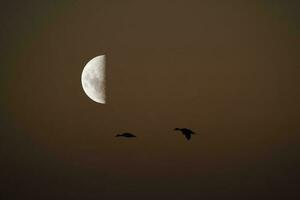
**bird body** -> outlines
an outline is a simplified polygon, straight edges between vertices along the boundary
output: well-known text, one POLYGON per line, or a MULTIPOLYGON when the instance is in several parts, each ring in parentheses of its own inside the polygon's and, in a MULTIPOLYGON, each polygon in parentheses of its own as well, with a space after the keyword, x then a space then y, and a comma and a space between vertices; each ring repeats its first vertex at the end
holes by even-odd
POLYGON ((176 130, 181 131, 181 133, 185 136, 187 140, 190 140, 191 139, 191 135, 194 134, 195 134, 192 130, 185 128, 175 128, 174 130, 178 131, 176 130))
POLYGON ((136 136, 130 133, 129 133, 125 132, 127 133, 117 134, 116 137, 124 137, 131 138, 136 137, 136 136))

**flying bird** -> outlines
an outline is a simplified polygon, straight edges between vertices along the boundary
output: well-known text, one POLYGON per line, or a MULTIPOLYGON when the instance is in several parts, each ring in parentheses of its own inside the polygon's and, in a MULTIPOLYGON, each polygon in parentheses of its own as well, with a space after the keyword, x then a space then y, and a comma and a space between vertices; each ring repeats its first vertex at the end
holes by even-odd
POLYGON ((182 131, 180 132, 185 136, 187 140, 190 140, 192 134, 196 134, 191 130, 186 128, 175 128, 174 130, 178 131, 182 131))
POLYGON ((124 137, 131 138, 136 137, 136 136, 130 133, 126 132, 127 133, 117 134, 116 137, 124 137))

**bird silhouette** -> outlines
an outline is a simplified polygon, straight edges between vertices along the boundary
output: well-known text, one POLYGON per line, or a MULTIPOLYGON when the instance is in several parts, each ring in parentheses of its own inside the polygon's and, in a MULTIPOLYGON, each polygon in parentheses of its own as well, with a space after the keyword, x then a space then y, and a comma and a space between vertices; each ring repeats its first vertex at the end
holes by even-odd
POLYGON ((175 128, 174 130, 178 131, 182 131, 180 132, 185 136, 187 140, 190 140, 191 139, 191 135, 194 134, 195 134, 192 130, 185 128, 175 128))
POLYGON ((131 138, 136 137, 136 136, 130 133, 126 132, 127 133, 117 134, 116 137, 124 137, 131 138))

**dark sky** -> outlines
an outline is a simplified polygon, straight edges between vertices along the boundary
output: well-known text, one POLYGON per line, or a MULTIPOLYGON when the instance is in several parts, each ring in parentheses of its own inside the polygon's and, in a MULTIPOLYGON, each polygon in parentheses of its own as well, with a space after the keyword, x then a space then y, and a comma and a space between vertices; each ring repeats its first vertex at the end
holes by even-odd
POLYGON ((136 0, 116 1, 46 1, 28 0, 2 3, 0 17, 1 24, 0 39, 1 44, 0 155, 0 196, 2 200, 19 199, 160 199, 299 199, 300 175, 300 122, 300 72, 299 45, 300 19, 297 1, 276 0, 272 1, 222 1, 136 0), (83 67, 91 58, 106 53, 107 63, 107 105, 102 105, 91 101, 83 92, 80 80, 83 67), (190 141, 186 141, 183 136, 173 131, 174 127, 188 127, 198 133, 190 141), (131 132, 139 136, 135 139, 125 140, 113 137, 120 132, 131 132))

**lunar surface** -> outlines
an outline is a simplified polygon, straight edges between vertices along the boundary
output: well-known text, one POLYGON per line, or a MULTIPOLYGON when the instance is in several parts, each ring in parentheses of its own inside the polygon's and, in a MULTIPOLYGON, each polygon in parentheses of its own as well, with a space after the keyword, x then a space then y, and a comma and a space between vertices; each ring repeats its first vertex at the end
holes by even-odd
POLYGON ((105 86, 105 55, 100 55, 90 60, 85 66, 82 72, 81 79, 82 86, 85 93, 89 98, 98 103, 104 104, 106 103, 105 86))

